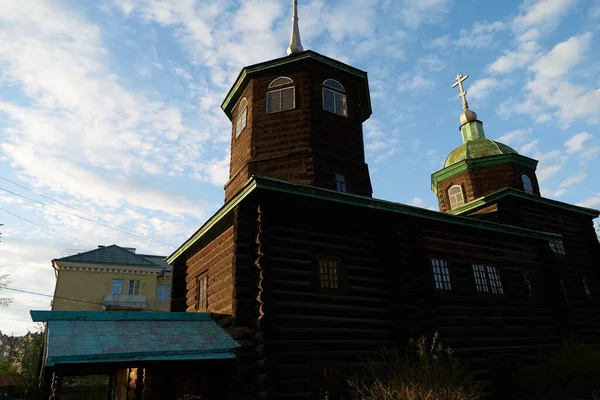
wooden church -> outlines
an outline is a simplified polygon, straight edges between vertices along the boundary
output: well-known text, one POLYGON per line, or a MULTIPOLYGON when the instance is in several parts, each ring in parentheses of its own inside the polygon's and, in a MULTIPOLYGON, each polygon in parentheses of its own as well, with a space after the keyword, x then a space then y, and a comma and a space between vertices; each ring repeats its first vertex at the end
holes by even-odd
POLYGON ((223 207, 166 260, 173 266, 171 311, 208 312, 242 346, 237 350, 230 396, 237 399, 337 399, 345 396, 345 379, 359 367, 361 358, 377 352, 382 346, 403 347, 409 338, 438 331, 443 342, 453 348, 457 356, 468 360, 479 379, 488 383, 496 398, 510 398, 511 379, 517 366, 573 334, 583 341, 600 342, 600 311, 597 293, 600 248, 592 223, 600 212, 542 197, 536 176, 537 161, 519 154, 508 146, 486 138, 482 123, 468 106, 460 74, 457 81, 463 101, 460 129, 463 143, 450 153, 442 169, 432 174, 432 188, 439 200, 439 212, 373 198, 368 166, 365 162, 362 124, 372 113, 366 72, 301 47, 295 4, 290 55, 243 68, 221 107, 232 122, 230 174, 223 207))

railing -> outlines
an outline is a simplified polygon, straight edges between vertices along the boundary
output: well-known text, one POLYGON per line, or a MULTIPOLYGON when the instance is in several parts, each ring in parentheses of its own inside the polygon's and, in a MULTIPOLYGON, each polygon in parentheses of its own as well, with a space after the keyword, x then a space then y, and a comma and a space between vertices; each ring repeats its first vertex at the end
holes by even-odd
POLYGON ((146 296, 142 295, 133 295, 111 294, 105 294, 103 303, 105 308, 118 308, 141 309, 145 309, 147 306, 147 301, 146 296))

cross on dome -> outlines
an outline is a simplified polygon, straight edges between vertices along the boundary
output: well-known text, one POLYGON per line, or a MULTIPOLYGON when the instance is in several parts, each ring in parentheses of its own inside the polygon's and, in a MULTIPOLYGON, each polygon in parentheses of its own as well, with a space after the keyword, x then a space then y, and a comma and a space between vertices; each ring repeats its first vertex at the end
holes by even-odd
POLYGON ((463 75, 459 73, 456 77, 456 82, 452 85, 452 89, 458 86, 460 91, 459 96, 462 100, 462 104, 464 111, 460 116, 460 120, 461 124, 465 124, 465 123, 477 120, 477 116, 476 113, 470 110, 468 104, 466 97, 467 92, 464 90, 463 83, 467 78, 468 80, 468 75, 463 75))

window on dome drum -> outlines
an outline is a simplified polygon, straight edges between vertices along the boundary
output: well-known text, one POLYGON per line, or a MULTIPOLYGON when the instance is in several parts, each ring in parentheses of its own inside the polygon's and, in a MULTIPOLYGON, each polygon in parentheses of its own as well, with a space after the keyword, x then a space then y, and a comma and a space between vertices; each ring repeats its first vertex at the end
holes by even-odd
POLYGON ((206 274, 196 278, 196 288, 195 303, 195 307, 196 311, 203 311, 207 309, 207 288, 208 278, 206 274))
POLYGON ((525 287, 526 293, 528 297, 532 297, 534 296, 533 283, 532 284, 533 278, 533 273, 531 270, 525 269, 521 269, 520 271, 523 281, 525 287))
MULTIPOLYGON (((266 105, 266 113, 269 114, 289 110, 295 108, 295 86, 272 90, 267 92, 266 105)), ((272 81, 268 88, 277 87, 294 83, 290 78, 284 77, 283 76, 272 81)))
POLYGON ((591 300, 592 298, 592 294, 588 278, 583 278, 582 281, 585 293, 588 300, 591 300))
POLYGON ((566 252, 563 243, 561 239, 551 239, 549 242, 550 249, 556 254, 561 255, 566 255, 566 252))
POLYGON ((157 301, 160 302, 168 302, 170 298, 170 285, 163 285, 159 284, 157 287, 157 301))
POLYGON ((501 281, 498 272, 496 268, 492 266, 488 266, 477 264, 472 265, 476 288, 478 292, 487 293, 492 292, 490 293, 501 295, 503 294, 503 290, 501 281))
POLYGON ((316 372, 316 380, 315 385, 318 390, 318 396, 319 400, 338 400, 342 398, 342 384, 345 380, 344 365, 338 362, 322 362, 317 365, 316 372))
POLYGON ((128 295, 139 295, 140 293, 140 281, 138 280, 130 280, 129 282, 128 291, 128 295))
POLYGON ((240 103, 237 109, 242 111, 238 112, 238 115, 236 123, 236 132, 235 137, 237 138, 241 133, 246 126, 247 122, 247 114, 248 110, 247 108, 248 102, 246 98, 243 98, 240 103))
POLYGON ((431 263, 435 284, 435 288, 441 290, 451 290, 450 272, 446 260, 441 259, 431 258, 431 263))
POLYGON ((111 294, 123 294, 124 280, 120 279, 113 279, 112 281, 111 294))
POLYGON ((451 210, 459 207, 465 204, 464 196, 462 188, 460 185, 454 185, 448 190, 448 194, 450 203, 451 210))
POLYGON ((332 79, 328 79, 323 82, 323 109, 326 111, 347 117, 347 101, 344 87, 337 81, 332 79))
POLYGON ((335 175, 336 191, 341 192, 346 192, 346 183, 345 176, 340 174, 338 174, 336 173, 335 175))
POLYGON ((320 291, 337 293, 341 288, 341 259, 330 257, 316 257, 317 267, 317 285, 320 291))
POLYGON ((522 179, 523 187, 524 191, 529 194, 534 194, 534 192, 532 182, 528 175, 522 175, 522 179))

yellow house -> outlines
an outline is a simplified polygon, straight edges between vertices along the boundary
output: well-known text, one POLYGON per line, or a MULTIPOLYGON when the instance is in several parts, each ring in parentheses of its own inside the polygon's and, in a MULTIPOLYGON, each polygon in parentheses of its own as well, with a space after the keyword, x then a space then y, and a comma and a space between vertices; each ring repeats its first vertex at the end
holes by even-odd
POLYGON ((52 265, 55 271, 56 283, 52 307, 52 311, 67 310, 109 310, 132 311, 169 311, 171 284, 171 267, 163 261, 165 256, 137 254, 134 248, 127 248, 114 245, 100 246, 96 249, 53 260, 52 265))

